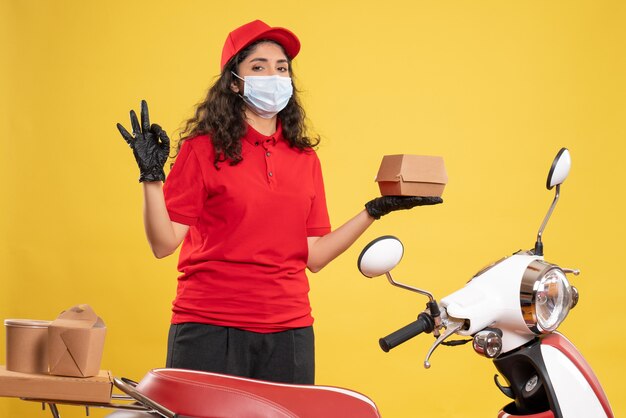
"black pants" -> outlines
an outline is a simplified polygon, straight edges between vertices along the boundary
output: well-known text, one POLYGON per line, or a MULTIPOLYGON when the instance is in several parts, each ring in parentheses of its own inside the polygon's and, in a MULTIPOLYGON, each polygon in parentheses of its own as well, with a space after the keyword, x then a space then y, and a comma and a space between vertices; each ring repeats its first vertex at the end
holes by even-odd
POLYGON ((314 335, 312 327, 301 328, 268 334, 251 332, 233 328, 196 323, 171 324, 168 337, 168 347, 166 367, 199 370, 284 383, 313 384, 315 367, 314 354, 314 335))

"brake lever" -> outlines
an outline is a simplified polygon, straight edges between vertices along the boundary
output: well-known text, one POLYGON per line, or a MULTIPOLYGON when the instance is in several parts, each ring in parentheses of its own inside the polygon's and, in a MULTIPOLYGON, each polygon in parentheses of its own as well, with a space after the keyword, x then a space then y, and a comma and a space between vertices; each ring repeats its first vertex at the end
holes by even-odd
POLYGON ((458 331, 464 327, 465 321, 456 319, 449 319, 447 324, 446 329, 437 339, 431 347, 428 352, 425 359, 424 363, 424 367, 427 369, 431 367, 429 360, 434 350, 446 339, 450 336, 458 331))

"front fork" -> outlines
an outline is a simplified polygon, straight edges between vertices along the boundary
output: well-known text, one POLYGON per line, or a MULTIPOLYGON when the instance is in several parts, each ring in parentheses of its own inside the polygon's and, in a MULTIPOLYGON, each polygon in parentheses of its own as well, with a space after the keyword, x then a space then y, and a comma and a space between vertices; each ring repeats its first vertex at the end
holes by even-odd
POLYGON ((494 365, 509 383, 508 387, 503 386, 495 376, 496 383, 505 395, 514 401, 503 408, 503 412, 512 417, 537 417, 576 418, 580 417, 613 418, 613 414, 603 389, 590 367, 573 344, 559 333, 555 333, 537 337, 521 347, 494 359, 494 365))
POLYGON ((541 338, 535 338, 518 349, 500 356, 494 360, 494 364, 497 369, 504 377, 508 383, 508 387, 503 386, 498 380, 497 374, 494 378, 496 384, 504 394, 514 401, 504 408, 504 412, 517 416, 533 415, 547 411, 554 411, 554 417, 562 417, 556 397, 541 352, 541 338))

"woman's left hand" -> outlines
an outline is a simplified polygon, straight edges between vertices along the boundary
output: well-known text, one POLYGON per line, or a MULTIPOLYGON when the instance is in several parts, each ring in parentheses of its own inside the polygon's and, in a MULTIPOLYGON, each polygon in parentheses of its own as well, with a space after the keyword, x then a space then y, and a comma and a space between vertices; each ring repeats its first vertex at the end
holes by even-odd
POLYGON ((383 196, 374 199, 366 203, 365 207, 369 215, 375 219, 377 219, 393 211, 400 210, 410 209, 417 206, 441 204, 443 201, 441 197, 433 196, 383 196))

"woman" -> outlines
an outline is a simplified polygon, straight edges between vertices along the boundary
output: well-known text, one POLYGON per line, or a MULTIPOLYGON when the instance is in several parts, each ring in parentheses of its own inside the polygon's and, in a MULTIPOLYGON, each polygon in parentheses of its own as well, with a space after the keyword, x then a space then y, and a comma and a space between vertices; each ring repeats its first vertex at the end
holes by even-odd
POLYGON ((163 167, 169 153, 169 138, 157 124, 150 124, 146 102, 142 102, 141 125, 131 110, 132 135, 118 124, 121 134, 133 150, 139 166, 144 195, 144 220, 147 238, 156 257, 160 258, 171 254, 183 243, 179 258, 179 280, 168 341, 167 366, 202 370, 280 382, 314 384, 314 339, 305 268, 317 272, 344 251, 378 218, 392 211, 420 205, 442 203, 438 197, 379 197, 367 203, 364 209, 338 229, 331 231, 326 205, 320 163, 313 149, 320 140, 307 137, 304 123, 305 115, 293 86, 291 62, 301 49, 298 38, 287 29, 271 27, 257 19, 230 32, 222 52, 221 75, 186 126, 176 160, 166 182, 163 167))

